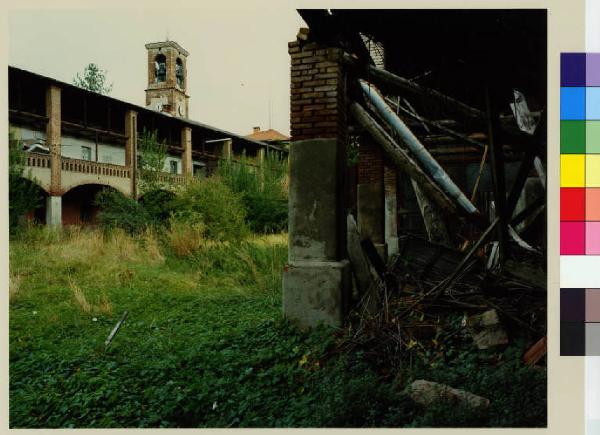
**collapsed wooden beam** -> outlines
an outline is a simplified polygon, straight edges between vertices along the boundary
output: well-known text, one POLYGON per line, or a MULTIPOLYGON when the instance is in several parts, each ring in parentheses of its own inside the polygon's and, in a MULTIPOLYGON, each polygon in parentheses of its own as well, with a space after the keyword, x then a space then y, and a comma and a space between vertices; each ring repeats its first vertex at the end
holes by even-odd
MULTIPOLYGON (((370 80, 378 84, 385 84, 409 93, 420 96, 424 96, 434 100, 451 111, 465 115, 470 118, 485 122, 485 113, 478 109, 472 107, 440 92, 420 85, 405 78, 398 76, 383 69, 378 68, 373 65, 366 65, 366 73, 370 80)), ((344 53, 343 57, 343 61, 347 64, 355 67, 359 65, 357 60, 348 53, 344 53)))
POLYGON ((373 138, 382 148, 384 152, 390 159, 395 166, 406 173, 420 185, 426 195, 430 198, 444 211, 453 214, 458 214, 457 207, 445 193, 419 166, 389 135, 368 113, 362 106, 355 102, 350 105, 350 111, 354 118, 373 138))
POLYGON ((478 214, 478 210, 464 194, 461 190, 452 180, 440 165, 412 132, 387 104, 383 97, 375 87, 363 80, 359 80, 360 87, 367 98, 374 106, 377 111, 388 124, 391 128, 402 140, 423 166, 426 171, 445 192, 451 197, 469 214, 478 214))
POLYGON ((434 206, 436 205, 430 202, 414 179, 411 180, 413 188, 424 223, 428 238, 430 242, 447 246, 451 246, 451 241, 446 224, 438 212, 437 214, 434 206))
POLYGON ((385 100, 393 109, 401 111, 405 115, 411 118, 424 124, 432 126, 437 129, 444 132, 449 135, 462 141, 475 145, 479 147, 484 148, 486 145, 478 141, 473 139, 466 135, 455 131, 436 121, 430 120, 408 110, 407 110, 386 96, 385 100))

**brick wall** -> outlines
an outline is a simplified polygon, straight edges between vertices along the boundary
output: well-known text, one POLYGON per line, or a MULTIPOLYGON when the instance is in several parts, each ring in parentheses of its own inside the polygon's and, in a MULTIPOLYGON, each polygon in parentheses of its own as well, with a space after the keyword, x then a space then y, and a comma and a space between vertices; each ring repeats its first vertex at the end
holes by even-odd
POLYGON ((344 138, 346 134, 346 119, 344 83, 344 75, 340 60, 341 50, 337 48, 323 47, 311 40, 311 36, 308 29, 300 29, 297 40, 289 43, 288 48, 291 60, 291 140, 294 141, 317 138, 344 138))
POLYGON ((382 150, 380 148, 370 137, 366 136, 366 137, 361 138, 359 149, 358 174, 357 181, 360 184, 365 184, 378 183, 382 181, 384 167, 382 150))

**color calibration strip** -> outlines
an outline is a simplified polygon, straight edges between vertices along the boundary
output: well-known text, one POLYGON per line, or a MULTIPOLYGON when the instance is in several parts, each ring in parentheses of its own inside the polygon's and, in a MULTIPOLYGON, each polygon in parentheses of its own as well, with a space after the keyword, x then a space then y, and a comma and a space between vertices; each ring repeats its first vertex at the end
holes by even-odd
POLYGON ((561 151, 560 164, 560 255, 600 255, 600 53, 562 53, 561 58, 560 127, 560 147, 561 151))
POLYGON ((560 339, 560 354, 564 356, 600 356, 600 289, 562 288, 560 291, 560 314, 561 318, 560 339))
MULTIPOLYGON (((562 53, 561 58, 560 124, 560 256, 580 256, 579 261, 600 255, 600 53, 562 53)), ((600 356, 600 288, 560 288, 560 295, 560 354, 566 356, 600 356)), ((561 279, 569 271, 561 270, 561 279)), ((600 287, 595 283, 584 286, 600 287)))

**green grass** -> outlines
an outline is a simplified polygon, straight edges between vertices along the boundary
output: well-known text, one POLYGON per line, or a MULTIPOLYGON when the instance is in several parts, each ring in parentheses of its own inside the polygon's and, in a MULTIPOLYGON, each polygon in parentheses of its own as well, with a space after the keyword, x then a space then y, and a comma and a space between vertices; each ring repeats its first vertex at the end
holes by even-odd
MULTIPOLYGON (((379 369, 361 351, 347 356, 337 352, 338 340, 331 329, 320 328, 312 332, 298 332, 281 318, 281 274, 288 254, 285 235, 255 236, 238 243, 207 242, 191 256, 177 258, 168 245, 152 232, 132 238, 119 231, 105 237, 100 232, 76 230, 59 234, 33 228, 11 243, 10 348, 10 427, 264 427, 494 425, 545 425, 545 373, 523 368, 517 363, 486 365, 487 354, 464 352, 455 354, 446 366, 435 368, 416 362, 394 382, 381 378, 379 369), (407 384, 419 377, 448 383, 492 398, 491 415, 473 415, 442 407, 428 410, 416 409, 402 392, 407 384), (103 342, 125 309, 130 315, 106 352, 103 342)), ((521 355, 521 344, 506 351, 521 355)))
POLYGON ((119 232, 106 239, 96 232, 77 232, 61 236, 35 232, 11 245, 10 388, 10 418, 12 427, 119 427, 257 426, 326 425, 330 415, 315 415, 311 407, 320 406, 320 370, 315 369, 315 364, 332 341, 331 332, 324 329, 308 334, 299 333, 281 320, 280 276, 287 256, 285 236, 256 237, 238 244, 215 243, 185 261, 153 249, 154 239, 137 241, 119 232), (102 344, 125 309, 130 315, 106 353, 102 344), (73 288, 79 288, 89 306, 87 313, 76 299, 73 288))

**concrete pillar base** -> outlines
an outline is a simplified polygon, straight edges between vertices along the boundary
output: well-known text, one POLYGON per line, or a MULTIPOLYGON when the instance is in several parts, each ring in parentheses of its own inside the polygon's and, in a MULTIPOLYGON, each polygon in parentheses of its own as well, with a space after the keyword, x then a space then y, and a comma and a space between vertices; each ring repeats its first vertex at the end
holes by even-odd
POLYGON ((397 203, 394 191, 394 196, 390 196, 386 195, 385 200, 384 230, 384 234, 386 246, 386 253, 389 258, 398 253, 399 250, 397 232, 397 203))
POLYGON ((62 227, 62 196, 48 196, 46 200, 46 224, 51 227, 62 227))
POLYGON ((348 297, 347 293, 351 283, 351 272, 349 260, 337 261, 296 261, 289 264, 283 275, 283 308, 284 316, 297 326, 303 329, 311 328, 321 324, 332 326, 341 326, 346 316, 348 297))

